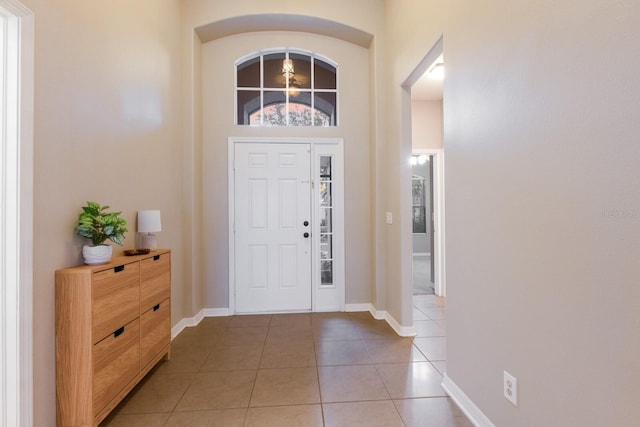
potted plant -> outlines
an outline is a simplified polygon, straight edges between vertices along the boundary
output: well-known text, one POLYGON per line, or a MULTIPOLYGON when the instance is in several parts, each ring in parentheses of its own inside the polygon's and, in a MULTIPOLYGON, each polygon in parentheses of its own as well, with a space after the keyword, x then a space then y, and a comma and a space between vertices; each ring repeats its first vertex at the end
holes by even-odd
POLYGON ((92 245, 85 245, 83 248, 83 256, 86 264, 95 265, 106 263, 111 259, 112 251, 112 246, 103 244, 107 240, 122 246, 124 239, 124 233, 128 231, 126 227, 126 221, 120 217, 121 212, 105 212, 110 206, 101 206, 97 203, 88 201, 86 206, 82 207, 83 212, 79 215, 76 233, 81 236, 91 240, 92 245))

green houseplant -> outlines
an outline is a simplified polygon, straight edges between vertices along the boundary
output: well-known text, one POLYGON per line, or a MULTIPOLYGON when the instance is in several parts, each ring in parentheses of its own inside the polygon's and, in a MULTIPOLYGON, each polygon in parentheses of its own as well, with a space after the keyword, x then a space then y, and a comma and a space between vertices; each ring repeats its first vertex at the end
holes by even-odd
POLYGON ((78 223, 76 229, 76 233, 81 236, 91 240, 92 246, 86 245, 83 248, 83 254, 86 264, 93 265, 105 263, 111 259, 112 247, 103 243, 107 240, 122 246, 124 239, 124 233, 128 231, 126 227, 126 221, 120 217, 121 212, 107 212, 108 206, 102 206, 95 202, 88 201, 86 206, 82 207, 82 212, 78 218, 78 223))

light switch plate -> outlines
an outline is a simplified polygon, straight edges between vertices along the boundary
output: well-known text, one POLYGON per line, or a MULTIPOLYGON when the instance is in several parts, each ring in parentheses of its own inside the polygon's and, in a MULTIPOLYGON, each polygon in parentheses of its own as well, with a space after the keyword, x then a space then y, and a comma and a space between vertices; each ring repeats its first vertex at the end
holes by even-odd
POLYGON ((392 212, 386 212, 386 223, 388 224, 392 224, 393 222, 392 212))

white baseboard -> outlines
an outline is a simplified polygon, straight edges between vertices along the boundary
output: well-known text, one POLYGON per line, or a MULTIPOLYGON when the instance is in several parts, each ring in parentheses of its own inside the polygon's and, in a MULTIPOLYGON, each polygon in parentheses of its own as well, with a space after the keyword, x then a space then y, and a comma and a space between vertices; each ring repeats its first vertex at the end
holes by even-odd
POLYGON ((378 320, 385 320, 399 336, 408 337, 417 335, 414 326, 409 327, 400 325, 392 315, 385 310, 377 310, 372 303, 362 303, 360 304, 346 304, 345 311, 350 312, 359 312, 366 311, 370 312, 373 317, 378 320))
POLYGON ((195 316, 188 318, 184 318, 179 321, 176 325, 172 327, 171 334, 173 340, 177 335, 179 335, 185 327, 190 327, 197 326, 201 322, 203 318, 208 317, 214 317, 229 316, 230 312, 228 308, 207 308, 199 311, 195 316))
POLYGON ((373 304, 367 303, 358 303, 356 304, 345 304, 345 311, 348 312, 354 312, 371 311, 372 305, 373 304))
POLYGON ((397 321, 392 315, 385 311, 385 319, 390 326, 394 329, 399 336, 406 337, 412 337, 417 335, 416 331, 414 326, 404 326, 400 325, 397 321))
POLYGON ((476 427, 496 427, 491 421, 471 400, 445 373, 443 378, 442 387, 462 411, 476 427))
POLYGON ((196 325, 201 322, 195 322, 194 317, 189 317, 191 318, 186 318, 182 319, 171 328, 171 338, 172 340, 176 337, 186 328, 190 326, 196 326, 196 325))
POLYGON ((201 310, 196 316, 189 318, 184 318, 180 320, 177 324, 172 327, 171 331, 171 335, 172 339, 178 336, 186 327, 190 327, 197 326, 203 317, 201 310))
POLYGON ((377 310, 372 304, 369 310, 369 311, 373 317, 377 320, 387 320, 388 313, 384 310, 377 310))
POLYGON ((229 308, 209 308, 207 309, 203 309, 204 317, 223 317, 231 315, 230 312, 229 308))
MULTIPOLYGON (((394 330, 399 336, 408 337, 417 335, 413 326, 408 327, 400 325, 394 317, 385 310, 378 310, 370 303, 360 303, 356 304, 345 304, 345 312, 370 312, 373 317, 378 320, 385 320, 394 330)), ((172 339, 180 334, 184 328, 196 326, 201 322, 204 317, 218 317, 231 315, 229 308, 206 308, 197 313, 195 316, 181 319, 172 329, 171 333, 172 339)))

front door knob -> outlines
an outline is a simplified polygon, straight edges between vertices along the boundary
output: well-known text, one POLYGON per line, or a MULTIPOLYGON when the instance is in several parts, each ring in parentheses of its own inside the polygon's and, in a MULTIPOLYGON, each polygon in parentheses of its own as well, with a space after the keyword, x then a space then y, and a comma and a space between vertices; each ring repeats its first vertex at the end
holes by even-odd
POLYGON ((306 238, 308 238, 310 234, 307 232, 306 232, 302 235, 306 238))
POLYGON ((303 223, 304 226, 308 226, 309 225, 309 221, 306 221, 306 219, 303 223))

